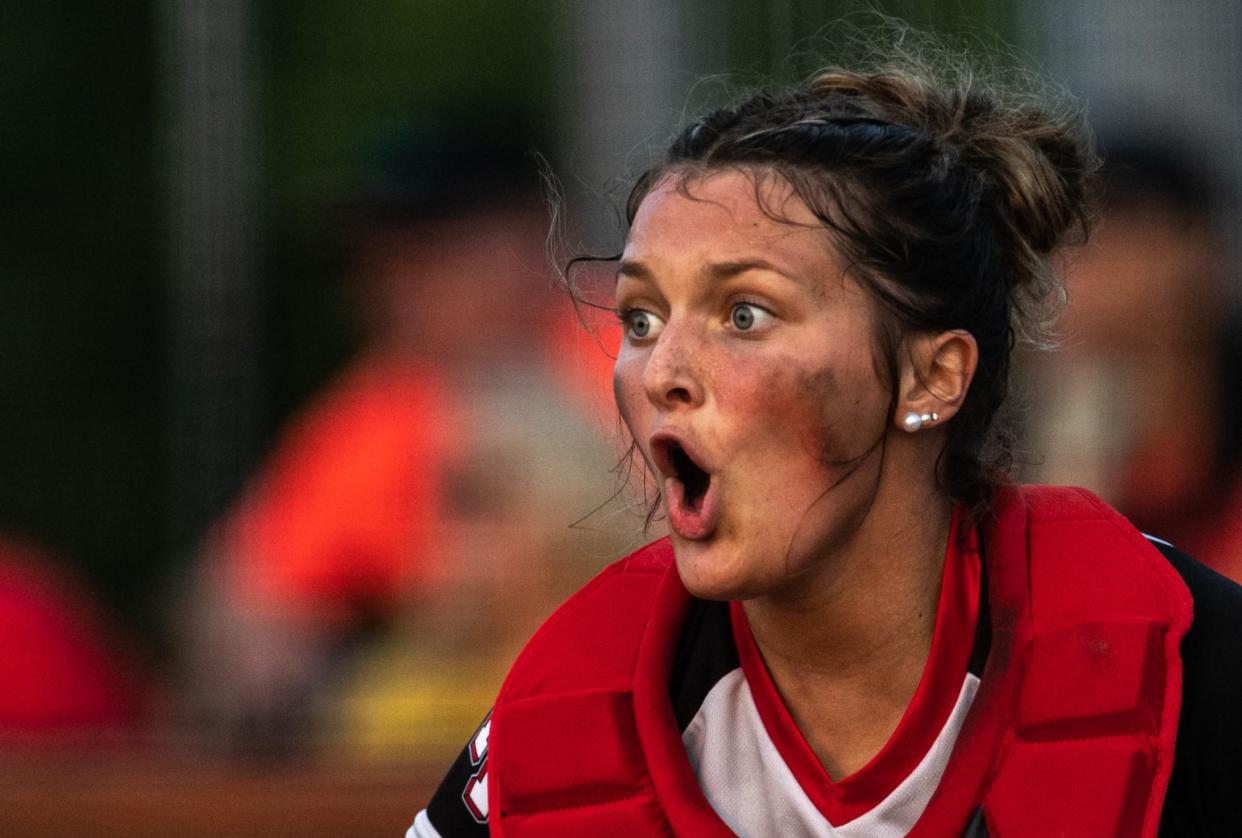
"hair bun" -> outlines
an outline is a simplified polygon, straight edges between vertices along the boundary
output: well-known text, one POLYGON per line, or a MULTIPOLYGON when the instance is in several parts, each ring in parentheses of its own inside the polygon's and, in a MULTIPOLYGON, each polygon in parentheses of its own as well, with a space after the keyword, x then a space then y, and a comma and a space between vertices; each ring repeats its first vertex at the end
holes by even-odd
POLYGON ((1041 83, 1033 77, 1019 78, 1017 83, 993 86, 980 83, 972 72, 954 72, 951 64, 944 72, 950 77, 942 80, 935 71, 893 67, 872 73, 825 72, 811 82, 810 91, 824 103, 842 97, 863 113, 922 131, 942 144, 950 156, 978 171, 992 187, 995 213, 1020 249, 1045 257, 1077 227, 1085 239, 1087 182, 1098 163, 1078 108, 1066 96, 1047 96, 1044 103, 1041 83))
POLYGON ((1039 256, 1046 256, 1066 239, 1071 229, 1085 235, 1087 179, 1095 166, 1095 158, 1086 140, 1089 135, 1079 127, 1077 114, 1053 115, 1029 106, 1023 106, 1007 112, 992 107, 986 117, 963 126, 966 153, 997 189, 998 215, 1019 246, 1039 256))

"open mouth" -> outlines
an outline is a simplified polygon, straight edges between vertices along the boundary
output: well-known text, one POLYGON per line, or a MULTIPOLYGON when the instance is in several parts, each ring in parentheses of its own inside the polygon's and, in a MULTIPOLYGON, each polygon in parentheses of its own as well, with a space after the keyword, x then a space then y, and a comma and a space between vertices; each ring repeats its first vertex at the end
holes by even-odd
POLYGON ((682 495, 685 504, 692 509, 697 510, 701 509, 703 500, 709 487, 711 479, 710 475, 699 466, 686 452, 681 446, 674 443, 670 448, 669 452, 675 478, 682 484, 682 495))
POLYGON ((670 525, 675 532, 684 538, 695 540, 707 538, 715 529, 717 521, 717 509, 715 483, 711 472, 704 468, 682 441, 670 434, 658 433, 652 439, 651 448, 653 460, 664 479, 664 489, 670 525))

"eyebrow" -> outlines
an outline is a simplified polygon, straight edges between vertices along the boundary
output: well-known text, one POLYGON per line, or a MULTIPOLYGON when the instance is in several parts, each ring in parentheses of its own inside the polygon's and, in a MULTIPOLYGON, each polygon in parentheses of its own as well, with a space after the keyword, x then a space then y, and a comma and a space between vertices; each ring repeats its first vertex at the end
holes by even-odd
POLYGON ((617 276, 626 275, 637 279, 650 280, 653 276, 653 272, 643 262, 636 260, 626 260, 624 259, 620 261, 617 272, 617 276))
MULTIPOLYGON (((721 281, 729 279, 752 270, 763 270, 777 274, 799 284, 799 279, 790 275, 771 263, 761 259, 750 259, 747 260, 712 263, 703 268, 703 272, 712 279, 721 281)), ((646 264, 638 260, 622 260, 619 264, 617 274, 643 280, 653 280, 654 273, 646 264)))
POLYGON ((761 259, 714 263, 709 265, 705 268, 705 272, 714 279, 725 280, 752 270, 762 270, 774 273, 792 280, 797 281, 771 263, 761 259))

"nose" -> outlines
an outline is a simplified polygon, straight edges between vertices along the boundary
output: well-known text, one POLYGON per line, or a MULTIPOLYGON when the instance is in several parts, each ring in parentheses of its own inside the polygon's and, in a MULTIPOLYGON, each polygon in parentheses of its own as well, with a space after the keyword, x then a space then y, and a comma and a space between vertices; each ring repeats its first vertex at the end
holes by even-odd
POLYGON ((665 409, 670 409, 680 406, 694 406, 702 403, 704 392, 702 377, 695 358, 698 344, 685 323, 670 322, 665 327, 651 351, 643 373, 643 383, 648 399, 656 406, 665 409))

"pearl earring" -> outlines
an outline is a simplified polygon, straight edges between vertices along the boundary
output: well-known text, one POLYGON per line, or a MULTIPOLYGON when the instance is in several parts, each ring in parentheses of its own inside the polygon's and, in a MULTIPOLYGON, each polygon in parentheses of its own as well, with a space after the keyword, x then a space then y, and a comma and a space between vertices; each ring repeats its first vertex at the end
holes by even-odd
POLYGON ((934 412, 926 414, 919 414, 912 411, 904 415, 902 422, 903 429, 911 433, 916 432, 922 428, 924 424, 934 422, 938 420, 938 414, 934 412))

